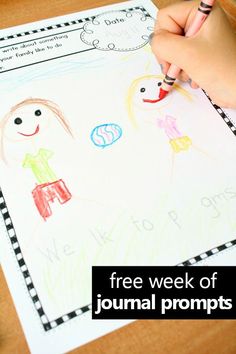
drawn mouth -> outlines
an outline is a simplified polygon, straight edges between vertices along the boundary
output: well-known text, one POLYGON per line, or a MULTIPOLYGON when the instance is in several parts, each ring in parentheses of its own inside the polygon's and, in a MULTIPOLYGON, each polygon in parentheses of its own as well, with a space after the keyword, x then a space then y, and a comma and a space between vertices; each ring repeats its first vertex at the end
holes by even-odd
POLYGON ((39 131, 39 125, 37 125, 35 132, 31 134, 26 134, 19 132, 17 133, 23 136, 30 137, 37 134, 39 131))
POLYGON ((160 98, 156 99, 153 99, 155 100, 149 99, 143 99, 143 102, 150 103, 156 103, 160 101, 162 99, 160 98))

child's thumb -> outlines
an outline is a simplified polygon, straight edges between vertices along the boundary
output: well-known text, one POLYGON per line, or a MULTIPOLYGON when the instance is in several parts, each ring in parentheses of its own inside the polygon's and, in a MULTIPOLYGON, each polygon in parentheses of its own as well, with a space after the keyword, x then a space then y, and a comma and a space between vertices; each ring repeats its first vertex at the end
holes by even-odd
POLYGON ((169 63, 173 63, 182 69, 184 69, 186 60, 189 61, 189 53, 190 51, 188 43, 187 38, 183 36, 174 34, 169 32, 165 30, 159 30, 155 32, 152 38, 151 43, 152 50, 156 57, 159 62, 165 61, 169 63))

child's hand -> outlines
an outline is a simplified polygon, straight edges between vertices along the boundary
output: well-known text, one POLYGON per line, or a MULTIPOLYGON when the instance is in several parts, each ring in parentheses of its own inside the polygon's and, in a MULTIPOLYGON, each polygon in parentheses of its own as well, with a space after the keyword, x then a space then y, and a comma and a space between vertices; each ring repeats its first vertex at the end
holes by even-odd
POLYGON ((163 69, 163 73, 166 74, 170 64, 173 63, 182 69, 179 79, 186 81, 191 79, 191 87, 196 88, 199 86, 207 92, 207 93, 216 104, 226 107, 236 107, 236 35, 230 25, 225 15, 219 6, 215 4, 210 14, 197 34, 191 38, 187 38, 183 36, 191 23, 199 5, 199 1, 190 1, 178 3, 158 11, 157 21, 151 43, 152 49, 163 69))

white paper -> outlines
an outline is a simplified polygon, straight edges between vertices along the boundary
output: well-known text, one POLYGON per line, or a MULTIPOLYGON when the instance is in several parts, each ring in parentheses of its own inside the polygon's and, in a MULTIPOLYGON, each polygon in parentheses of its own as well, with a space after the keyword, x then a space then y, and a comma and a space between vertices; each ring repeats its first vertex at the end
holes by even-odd
POLYGON ((175 265, 235 238, 236 186, 234 160, 236 149, 235 130, 236 112, 232 110, 226 112, 212 103, 202 91, 179 85, 165 100, 155 103, 148 101, 156 99, 163 76, 147 41, 153 30, 156 10, 150 1, 132 1, 0 31, 0 46, 1 141, 0 184, 3 195, 0 200, 2 214, 1 249, 1 261, 32 353, 62 353, 128 323, 123 321, 92 321, 90 312, 91 296, 91 265, 175 265))

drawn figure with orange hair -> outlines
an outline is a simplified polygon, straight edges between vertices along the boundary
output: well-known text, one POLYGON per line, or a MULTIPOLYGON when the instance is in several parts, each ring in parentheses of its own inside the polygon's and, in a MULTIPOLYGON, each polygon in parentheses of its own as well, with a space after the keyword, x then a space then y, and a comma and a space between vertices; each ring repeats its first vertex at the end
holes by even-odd
MULTIPOLYGON (((2 137, 1 145, 2 147, 2 156, 5 161, 4 146, 3 138, 7 139, 13 142, 26 141, 32 141, 37 138, 39 134, 45 130, 51 119, 55 120, 55 118, 65 131, 72 136, 70 128, 58 106, 54 102, 38 98, 31 98, 23 101, 11 108, 10 112, 6 114, 1 123, 2 137)), ((35 155, 27 153, 23 161, 22 166, 31 170, 37 182, 35 187, 32 192, 33 198, 36 206, 41 216, 45 220, 52 215, 50 204, 57 199, 60 204, 64 204, 72 198, 71 194, 63 180, 58 178, 52 169, 49 164, 49 159, 53 156, 53 152, 41 147, 35 155)))

